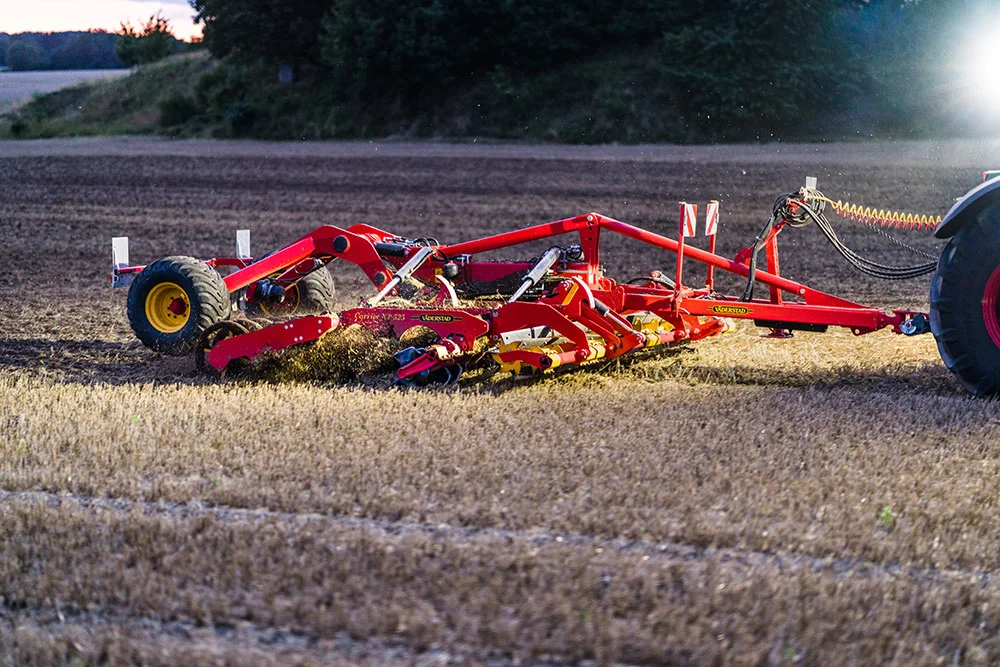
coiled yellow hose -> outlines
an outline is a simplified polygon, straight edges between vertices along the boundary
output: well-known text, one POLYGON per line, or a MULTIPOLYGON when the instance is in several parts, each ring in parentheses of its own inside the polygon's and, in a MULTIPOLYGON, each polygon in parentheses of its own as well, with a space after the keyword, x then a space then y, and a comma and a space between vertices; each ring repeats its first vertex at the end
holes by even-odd
POLYGON ((818 196, 813 198, 828 202, 835 212, 843 217, 871 224, 876 224, 883 228, 919 230, 932 230, 942 221, 941 216, 931 216, 888 210, 876 209, 838 200, 834 201, 828 198, 818 196))

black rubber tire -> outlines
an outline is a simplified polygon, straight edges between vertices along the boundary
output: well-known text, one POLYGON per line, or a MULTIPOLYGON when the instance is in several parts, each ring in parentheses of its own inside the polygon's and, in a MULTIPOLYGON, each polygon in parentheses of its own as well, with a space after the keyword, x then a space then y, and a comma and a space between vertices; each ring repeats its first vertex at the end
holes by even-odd
POLYGON ((135 279, 129 290, 127 302, 127 313, 131 327, 137 338, 148 348, 165 355, 182 356, 192 352, 198 344, 203 333, 211 326, 228 318, 232 311, 229 293, 221 276, 202 261, 187 256, 171 256, 156 261, 145 267, 135 279), (167 333, 157 328, 149 321, 146 311, 146 301, 152 289, 163 282, 172 282, 182 289, 190 305, 190 312, 184 327, 177 331, 167 333))
POLYGON ((262 326, 249 320, 234 320, 230 319, 214 324, 203 333, 195 350, 196 367, 200 372, 220 378, 231 373, 234 368, 237 372, 243 367, 250 363, 249 359, 242 357, 230 360, 229 364, 221 371, 217 371, 214 367, 208 364, 206 358, 211 348, 223 340, 250 332, 259 330, 262 326))
POLYGON ((286 291, 286 302, 269 306, 262 304, 248 304, 247 311, 248 315, 276 318, 284 318, 312 314, 321 314, 331 312, 334 306, 335 287, 333 279, 326 267, 320 267, 302 278, 286 291))
POLYGON ((1000 347, 992 339, 987 329, 983 309, 983 301, 987 284, 992 274, 1000 265, 1000 201, 983 210, 973 219, 968 220, 955 236, 951 238, 943 251, 931 283, 930 298, 930 326, 942 360, 968 391, 979 396, 1000 394, 1000 347))
POLYGON ((333 279, 326 267, 321 267, 306 276, 297 283, 300 291, 300 307, 299 314, 321 314, 331 312, 334 306, 335 287, 333 279))

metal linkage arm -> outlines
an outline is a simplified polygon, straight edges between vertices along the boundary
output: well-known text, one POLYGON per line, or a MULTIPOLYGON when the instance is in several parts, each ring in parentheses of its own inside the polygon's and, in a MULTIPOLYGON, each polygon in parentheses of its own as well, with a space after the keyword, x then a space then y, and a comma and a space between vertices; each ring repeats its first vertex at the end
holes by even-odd
POLYGON ((369 306, 375 306, 381 301, 395 288, 403 281, 410 277, 433 253, 435 249, 425 246, 419 249, 394 275, 376 296, 367 302, 369 306))
MULTIPOLYGON (((806 302, 812 305, 853 308, 862 307, 857 304, 842 298, 831 295, 768 272, 756 271, 757 282, 800 296, 806 302)), ((603 229, 676 253, 679 245, 677 241, 594 213, 603 229)), ((694 247, 685 247, 685 257, 746 278, 749 273, 748 267, 740 263, 694 247)))
POLYGON ((516 302, 525 292, 539 281, 556 263, 560 258, 562 254, 562 250, 558 247, 552 247, 543 254, 539 260, 525 276, 521 285, 509 300, 508 303, 516 302))
POLYGON ((313 256, 315 249, 315 242, 311 234, 252 264, 225 277, 224 281, 229 292, 233 292, 240 289, 277 271, 283 270, 313 256))

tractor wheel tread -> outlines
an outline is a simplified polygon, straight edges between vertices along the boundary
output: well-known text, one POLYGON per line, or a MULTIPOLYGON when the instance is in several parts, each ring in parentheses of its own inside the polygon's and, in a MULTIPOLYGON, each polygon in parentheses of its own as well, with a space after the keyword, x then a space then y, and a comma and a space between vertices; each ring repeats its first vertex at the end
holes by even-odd
POLYGON ((967 221, 955 236, 951 238, 942 253, 930 286, 930 324, 941 358, 965 388, 975 395, 991 395, 1000 392, 1000 347, 990 336, 983 314, 983 301, 986 285, 993 272, 1000 264, 1000 206, 990 206, 978 213, 973 220, 967 221))
POLYGON ((334 305, 335 287, 333 279, 328 270, 323 266, 299 280, 300 292, 300 313, 323 313, 330 312, 334 305))
POLYGON ((127 300, 127 311, 130 324, 138 339, 147 347, 159 353, 174 356, 183 356, 194 350, 203 332, 211 326, 228 318, 232 311, 228 290, 221 276, 205 263, 192 257, 182 256, 170 256, 156 261, 145 267, 131 284, 127 300), (146 313, 146 299, 151 289, 162 282, 174 282, 182 288, 190 301, 190 318, 181 330, 170 333, 158 330, 150 323, 146 313))

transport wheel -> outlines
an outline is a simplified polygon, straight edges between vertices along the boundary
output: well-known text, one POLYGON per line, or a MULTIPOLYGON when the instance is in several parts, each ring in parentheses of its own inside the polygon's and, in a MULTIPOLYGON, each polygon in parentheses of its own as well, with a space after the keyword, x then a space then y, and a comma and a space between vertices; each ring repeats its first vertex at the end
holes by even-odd
POLYGON ((220 372, 206 362, 207 353, 220 341, 260 329, 257 324, 248 321, 224 320, 211 326, 201 335, 195 351, 196 365, 199 371, 218 377, 244 367, 249 364, 249 360, 245 358, 234 359, 220 372))
POLYGON ((273 304, 260 303, 248 304, 248 313, 262 315, 266 317, 281 318, 310 314, 321 314, 333 311, 335 288, 333 278, 324 266, 308 274, 286 290, 285 300, 281 303, 273 304))
POLYGON ((930 295, 930 325, 943 361, 969 391, 976 395, 991 395, 1000 393, 1000 202, 986 208, 973 220, 969 220, 947 244, 940 258, 937 270, 932 279, 930 295))
POLYGON ((127 300, 127 312, 132 331, 145 346, 159 353, 175 356, 185 355, 194 350, 201 336, 210 326, 227 318, 232 313, 229 293, 221 276, 203 262, 192 257, 172 256, 158 260, 144 268, 131 285, 127 300))

